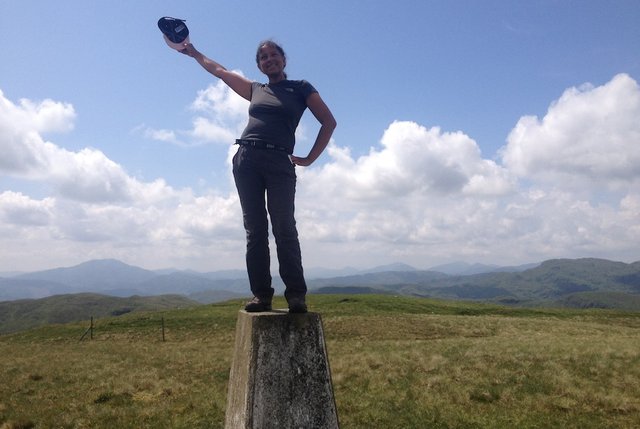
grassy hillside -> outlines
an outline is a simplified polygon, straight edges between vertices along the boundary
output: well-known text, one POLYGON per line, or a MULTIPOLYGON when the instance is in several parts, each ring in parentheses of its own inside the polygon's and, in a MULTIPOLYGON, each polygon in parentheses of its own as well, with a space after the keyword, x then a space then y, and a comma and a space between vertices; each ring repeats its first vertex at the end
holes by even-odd
POLYGON ((585 307, 606 308, 640 311, 640 262, 631 264, 591 258, 548 260, 533 268, 520 272, 495 272, 461 276, 451 276, 425 271, 419 271, 404 273, 384 273, 383 277, 369 276, 352 276, 339 279, 329 279, 309 282, 320 293, 328 292, 333 293, 339 292, 339 287, 358 288, 362 294, 368 289, 405 295, 454 300, 471 300, 521 306, 585 307))
POLYGON ((0 334, 5 334, 48 324, 68 323, 74 321, 88 320, 92 317, 100 318, 111 316, 117 316, 131 312, 159 310, 192 306, 199 304, 182 296, 174 295, 165 295, 149 297, 143 297, 135 296, 127 298, 121 298, 88 293, 80 294, 60 295, 39 299, 0 302, 0 334))
MULTIPOLYGON (((386 295, 310 295, 310 308, 322 314, 341 428, 568 428, 634 428, 640 420, 640 314, 606 310, 551 310, 522 309, 386 295)), ((158 312, 128 314, 98 321, 93 341, 77 341, 86 326, 82 324, 55 325, 0 337, 0 427, 75 428, 222 428, 239 301, 231 302, 158 312), (160 318, 165 320, 166 342, 161 341, 160 318)), ((280 297, 275 308, 286 307, 280 297)))

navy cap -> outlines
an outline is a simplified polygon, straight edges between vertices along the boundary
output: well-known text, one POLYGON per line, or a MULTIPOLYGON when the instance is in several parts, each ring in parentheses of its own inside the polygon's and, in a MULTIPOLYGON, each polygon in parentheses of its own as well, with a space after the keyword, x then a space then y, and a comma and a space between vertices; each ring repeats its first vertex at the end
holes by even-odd
POLYGON ((165 16, 158 20, 158 26, 164 37, 166 43, 172 48, 180 51, 180 50, 184 49, 183 43, 189 43, 189 31, 184 20, 165 16))

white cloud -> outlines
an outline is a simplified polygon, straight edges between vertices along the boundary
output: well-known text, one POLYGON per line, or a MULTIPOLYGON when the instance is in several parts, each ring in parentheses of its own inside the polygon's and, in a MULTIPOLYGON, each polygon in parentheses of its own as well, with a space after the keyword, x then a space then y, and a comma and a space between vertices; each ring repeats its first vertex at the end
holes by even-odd
POLYGON ((335 261, 347 259, 355 247, 369 258, 383 262, 396 252, 403 255, 405 261, 424 266, 426 260, 472 259, 486 262, 515 263, 558 257, 600 256, 628 260, 638 258, 636 242, 640 242, 637 189, 640 167, 639 135, 640 99, 638 85, 627 75, 619 75, 601 87, 586 86, 568 90, 553 104, 542 121, 526 116, 518 122, 502 152, 503 166, 482 158, 475 142, 463 133, 443 133, 436 127, 430 129, 411 122, 394 122, 384 133, 379 147, 372 148, 368 154, 355 159, 347 148, 332 146, 327 150, 332 161, 319 168, 300 171, 299 212, 301 228, 310 240, 331 243, 335 261))
POLYGON ((178 138, 177 134, 174 130, 158 129, 148 128, 143 125, 136 128, 135 132, 142 131, 144 137, 150 139, 178 145, 183 145, 182 141, 178 138))
POLYGON ((73 106, 67 103, 63 103, 48 99, 38 102, 22 98, 17 106, 5 98, 3 93, 0 89, 0 118, 4 118, 5 121, 11 119, 13 127, 23 130, 28 129, 39 133, 60 132, 67 132, 73 129, 74 125, 73 121, 76 116, 73 106))
POLYGON ((209 85, 206 89, 199 91, 190 108, 196 115, 192 120, 191 129, 177 130, 156 129, 144 126, 140 127, 143 131, 143 135, 147 138, 183 146, 193 146, 211 143, 227 145, 234 142, 241 133, 248 119, 247 113, 249 102, 241 97, 233 91, 220 79, 209 85))
POLYGON ((387 199, 396 200, 400 198, 427 198, 445 195, 472 196, 489 196, 502 195, 512 191, 514 184, 506 170, 489 160, 482 159, 477 143, 463 133, 442 133, 438 127, 428 129, 416 123, 396 121, 389 126, 382 136, 380 149, 372 148, 368 154, 357 159, 352 158, 348 150, 330 146, 328 153, 333 161, 320 169, 302 172, 301 177, 312 193, 353 201, 377 201, 385 206, 387 199))
MULTIPOLYGON (((234 92, 221 80, 216 80, 215 84, 211 84, 204 90, 198 91, 197 96, 191 106, 192 110, 198 113, 206 113, 208 117, 220 123, 229 124, 229 123, 246 122, 249 102, 234 92)), ((242 72, 236 70, 236 73, 242 75, 242 72)))
POLYGON ((444 133, 437 127, 429 129, 412 122, 397 122, 391 124, 384 133, 379 148, 372 148, 368 154, 355 160, 348 149, 332 145, 327 149, 332 161, 318 168, 299 171, 300 189, 298 195, 302 229, 315 240, 336 242, 343 241, 386 243, 390 246, 399 245, 414 246, 453 242, 475 228, 484 229, 488 223, 495 220, 496 202, 515 191, 515 184, 505 169, 489 160, 482 159, 476 143, 462 132, 444 133))
POLYGON ((20 265, 49 266, 56 263, 65 264, 70 260, 77 262, 94 257, 118 257, 144 265, 160 263, 167 267, 182 259, 203 259, 210 248, 223 253, 229 248, 239 248, 235 255, 242 253, 243 236, 239 206, 236 195, 222 196, 213 193, 198 198, 190 189, 177 190, 171 187, 162 179, 146 182, 139 181, 99 150, 87 148, 75 152, 67 150, 43 139, 41 131, 65 131, 73 128, 73 107, 49 101, 39 104, 24 100, 17 106, 0 94, 0 141, 5 155, 0 163, 0 175, 46 184, 53 194, 44 198, 32 197, 22 192, 11 190, 0 191, 0 259, 19 269, 20 265))
MULTIPOLYGON (((298 167, 297 217, 306 265, 363 266, 402 261, 424 268, 451 260, 505 264, 532 262, 555 257, 599 256, 619 260, 638 260, 637 245, 640 240, 640 215, 638 126, 640 90, 631 77, 620 74, 604 85, 569 89, 552 104, 544 118, 524 117, 518 121, 501 152, 502 163, 483 158, 476 142, 462 131, 448 132, 411 122, 393 121, 366 154, 355 158, 349 149, 332 141, 322 162, 309 168, 298 167)), ((242 267, 244 248, 242 218, 235 190, 226 195, 213 188, 198 196, 191 188, 175 189, 161 179, 146 183, 133 177, 99 150, 87 148, 73 153, 43 139, 42 132, 72 130, 75 117, 72 106, 57 103, 9 102, 0 92, 0 143, 7 156, 0 159, 0 175, 50 184, 52 195, 42 197, 30 196, 27 191, 0 190, 0 258, 15 269, 28 262, 36 266, 66 265, 98 257, 112 257, 149 267, 177 266, 204 269, 242 267)), ((243 108, 223 86, 212 86, 199 93, 193 104, 196 126, 188 132, 164 130, 155 137, 176 142, 186 136, 188 142, 226 140, 244 125, 243 108)), ((227 164, 234 149, 229 149, 227 164)))
POLYGON ((36 103, 22 99, 20 105, 15 105, 0 93, 0 145, 3 155, 0 159, 0 173, 7 176, 47 183, 63 198, 85 202, 100 203, 130 204, 141 199, 156 198, 160 195, 173 193, 162 180, 144 183, 128 175, 124 169, 97 149, 85 148, 77 152, 72 152, 43 139, 40 131, 66 131, 72 129, 75 116, 73 107, 48 100, 41 103, 36 103))
POLYGON ((13 225, 21 227, 46 226, 51 222, 52 218, 51 207, 52 209, 53 199, 47 198, 41 201, 35 201, 19 193, 10 191, 6 191, 0 194, 0 221, 6 225, 13 225))
POLYGON ((233 130, 229 130, 224 124, 220 124, 204 117, 199 117, 193 120, 193 128, 190 133, 192 139, 198 142, 216 142, 228 145, 233 142, 241 134, 238 132, 234 132, 233 130))
POLYGON ((217 80, 215 84, 210 84, 205 90, 199 91, 190 108, 198 114, 193 120, 193 125, 190 134, 191 138, 198 142, 211 142, 229 145, 240 135, 248 119, 248 111, 249 102, 230 89, 223 81, 217 80))
POLYGON ((604 85, 597 87, 590 85, 569 89, 549 107, 548 111, 542 119, 532 116, 526 116, 520 119, 508 137, 508 144, 501 153, 504 164, 518 176, 566 187, 586 188, 595 186, 624 187, 637 182, 640 176, 640 87, 631 77, 621 73, 604 85))
POLYGON ((129 205, 117 205, 103 202, 91 203, 49 197, 39 200, 16 192, 6 191, 0 194, 0 233, 2 244, 0 248, 0 260, 18 267, 30 265, 41 268, 80 262, 93 258, 116 258, 150 267, 188 266, 201 261, 208 261, 209 266, 236 267, 232 262, 242 255, 244 242, 239 205, 235 196, 228 197, 211 195, 197 197, 186 191, 167 196, 163 201, 137 201, 129 205))
POLYGON ((46 164, 46 157, 42 152, 48 148, 40 133, 69 131, 74 127, 75 111, 71 105, 45 100, 38 103, 24 99, 17 105, 6 98, 0 90, 0 150, 3 154, 0 158, 0 174, 6 174, 24 176, 36 175, 46 164))

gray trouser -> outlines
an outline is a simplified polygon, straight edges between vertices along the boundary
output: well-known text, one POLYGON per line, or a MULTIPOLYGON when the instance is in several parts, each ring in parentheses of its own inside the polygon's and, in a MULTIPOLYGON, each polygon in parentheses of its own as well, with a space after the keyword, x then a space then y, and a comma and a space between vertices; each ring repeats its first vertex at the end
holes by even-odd
POLYGON ((294 214, 294 205, 296 181, 295 169, 286 153, 272 150, 240 146, 233 159, 233 173, 241 204, 247 243, 246 262, 251 290, 255 297, 270 301, 274 292, 271 284, 268 221, 269 215, 276 244, 280 275, 286 287, 285 298, 304 297, 307 287, 304 279, 299 241, 294 214))

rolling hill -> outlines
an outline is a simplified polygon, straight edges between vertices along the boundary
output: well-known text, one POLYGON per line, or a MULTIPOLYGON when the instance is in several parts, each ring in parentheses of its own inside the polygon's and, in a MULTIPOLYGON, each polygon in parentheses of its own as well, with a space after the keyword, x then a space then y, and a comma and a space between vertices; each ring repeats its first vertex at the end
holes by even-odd
POLYGON ((60 324, 85 320, 94 317, 98 318, 116 316, 129 313, 143 311, 154 311, 189 307, 200 304, 180 295, 166 295, 150 297, 135 296, 127 298, 114 297, 88 293, 80 294, 58 295, 40 299, 34 299, 0 302, 0 335, 49 324, 60 324))
POLYGON ((364 276, 353 276, 332 283, 325 279, 316 292, 323 293, 328 286, 328 293, 336 293, 336 286, 346 287, 373 288, 378 291, 391 292, 399 294, 445 299, 464 300, 473 300, 521 306, 541 306, 613 308, 640 311, 640 261, 630 264, 593 258, 548 260, 533 268, 520 272, 496 272, 462 276, 449 276, 431 272, 421 272, 403 273, 395 278, 389 273, 385 273, 388 281, 384 282, 364 276))
MULTIPOLYGON (((348 293, 355 294, 378 293, 425 297, 450 300, 469 300, 525 307, 607 308, 634 311, 640 311, 640 261, 631 264, 591 258, 578 259, 556 259, 529 266, 507 268, 471 265, 442 266, 443 270, 450 272, 482 272, 468 275, 419 270, 400 263, 339 277, 308 279, 309 293, 348 293)), ((0 332, 7 332, 18 314, 22 314, 17 326, 26 326, 30 323, 58 323, 66 321, 64 312, 75 315, 73 320, 108 314, 126 308, 148 308, 140 302, 139 296, 156 297, 171 294, 202 303, 212 303, 250 295, 248 283, 242 271, 199 273, 191 271, 166 270, 157 272, 131 266, 116 260, 96 260, 72 267, 22 274, 8 278, 0 278, 0 301, 10 301, 0 303, 0 332), (99 299, 104 311, 96 312, 90 293, 106 295, 99 299), (61 307, 60 301, 65 301, 76 310, 55 311, 61 307), (129 304, 114 299, 134 296, 129 304), (33 300, 51 296, 50 300, 33 300)), ((278 294, 284 289, 281 280, 276 277, 273 284, 278 294)))

